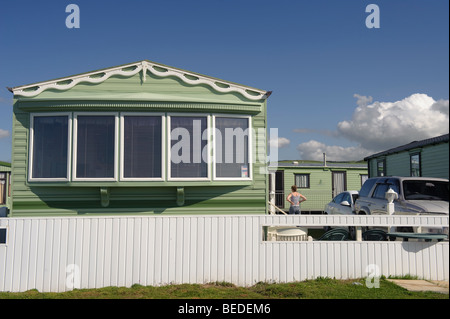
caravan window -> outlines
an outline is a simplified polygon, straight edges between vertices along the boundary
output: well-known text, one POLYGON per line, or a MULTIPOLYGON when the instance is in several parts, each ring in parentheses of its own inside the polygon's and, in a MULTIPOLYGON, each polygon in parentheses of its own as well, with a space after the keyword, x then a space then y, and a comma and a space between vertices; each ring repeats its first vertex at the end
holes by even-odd
POLYGON ((46 114, 36 114, 31 116, 30 137, 30 155, 29 180, 69 180, 70 137, 70 120, 68 114, 60 114, 56 115, 46 114))
POLYGON ((87 115, 79 114, 75 116, 76 126, 76 147, 74 147, 76 164, 75 179, 93 179, 100 180, 115 179, 116 136, 116 117, 114 114, 110 115, 87 115))
POLYGON ((204 134, 208 126, 208 118, 205 116, 169 116, 170 128, 170 146, 169 155, 170 161, 169 167, 170 169, 169 178, 176 179, 208 179, 208 160, 207 143, 208 145, 207 133, 204 134))
POLYGON ((163 178, 163 123, 162 116, 151 116, 142 114, 138 115, 131 114, 123 116, 122 122, 122 144, 122 179, 140 179, 163 178))
POLYGON ((250 122, 250 117, 237 117, 215 116, 214 130, 215 142, 215 177, 221 179, 247 179, 251 177, 250 160, 250 145, 251 141, 250 122))

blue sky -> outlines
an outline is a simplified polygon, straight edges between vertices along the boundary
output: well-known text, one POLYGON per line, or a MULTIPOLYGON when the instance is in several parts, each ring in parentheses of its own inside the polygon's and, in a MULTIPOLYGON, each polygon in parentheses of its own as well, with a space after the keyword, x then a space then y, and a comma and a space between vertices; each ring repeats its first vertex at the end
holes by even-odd
POLYGON ((0 161, 10 161, 12 133, 12 94, 4 88, 27 84, 137 61, 145 59, 274 92, 268 100, 268 127, 279 129, 279 159, 317 159, 325 151, 329 160, 356 160, 372 153, 420 139, 448 133, 449 67, 449 0, 379 0, 253 1, 249 0, 129 1, 78 0, 64 1, 20 1, 2 1, 0 13, 0 88, 0 130, 0 161), (68 29, 65 24, 67 4, 76 3, 80 9, 80 29, 68 29), (377 4, 380 10, 380 28, 366 28, 366 5, 377 4))

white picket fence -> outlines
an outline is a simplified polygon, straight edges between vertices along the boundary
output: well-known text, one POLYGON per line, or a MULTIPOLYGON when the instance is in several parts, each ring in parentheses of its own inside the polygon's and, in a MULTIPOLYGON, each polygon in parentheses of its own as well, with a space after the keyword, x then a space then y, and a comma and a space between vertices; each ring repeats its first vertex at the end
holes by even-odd
POLYGON ((306 227, 354 225, 359 226, 449 226, 448 216, 337 216, 315 215, 216 215, 174 216, 133 216, 0 218, 0 225, 7 243, 0 244, 0 291, 18 292, 34 289, 44 292, 60 292, 78 288, 97 288, 109 286, 157 285, 188 283, 228 282, 241 286, 249 286, 259 282, 291 282, 324 277, 343 279, 363 278, 369 275, 368 269, 376 269, 384 276, 401 276, 410 275, 429 280, 449 280, 449 241, 436 242, 364 241, 293 241, 275 242, 263 240, 263 226, 273 226, 300 225, 306 227))

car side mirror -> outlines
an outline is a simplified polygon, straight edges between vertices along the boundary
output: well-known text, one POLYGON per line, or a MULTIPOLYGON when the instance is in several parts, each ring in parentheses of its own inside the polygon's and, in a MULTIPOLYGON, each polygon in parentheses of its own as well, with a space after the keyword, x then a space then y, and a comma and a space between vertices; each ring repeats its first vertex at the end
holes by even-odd
POLYGON ((351 206, 348 201, 342 201, 340 204, 340 205, 345 206, 351 207, 349 206, 351 206))

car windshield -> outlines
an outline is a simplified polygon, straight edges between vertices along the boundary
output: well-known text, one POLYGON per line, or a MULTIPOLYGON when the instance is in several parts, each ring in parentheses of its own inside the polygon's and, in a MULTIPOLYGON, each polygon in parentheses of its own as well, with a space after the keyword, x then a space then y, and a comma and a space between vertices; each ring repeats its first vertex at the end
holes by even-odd
POLYGON ((449 183, 442 181, 412 180, 403 181, 404 196, 406 200, 436 200, 449 201, 449 183))
POLYGON ((340 194, 336 196, 333 200, 334 203, 340 204, 342 201, 342 199, 344 195, 344 193, 340 193, 340 194))

